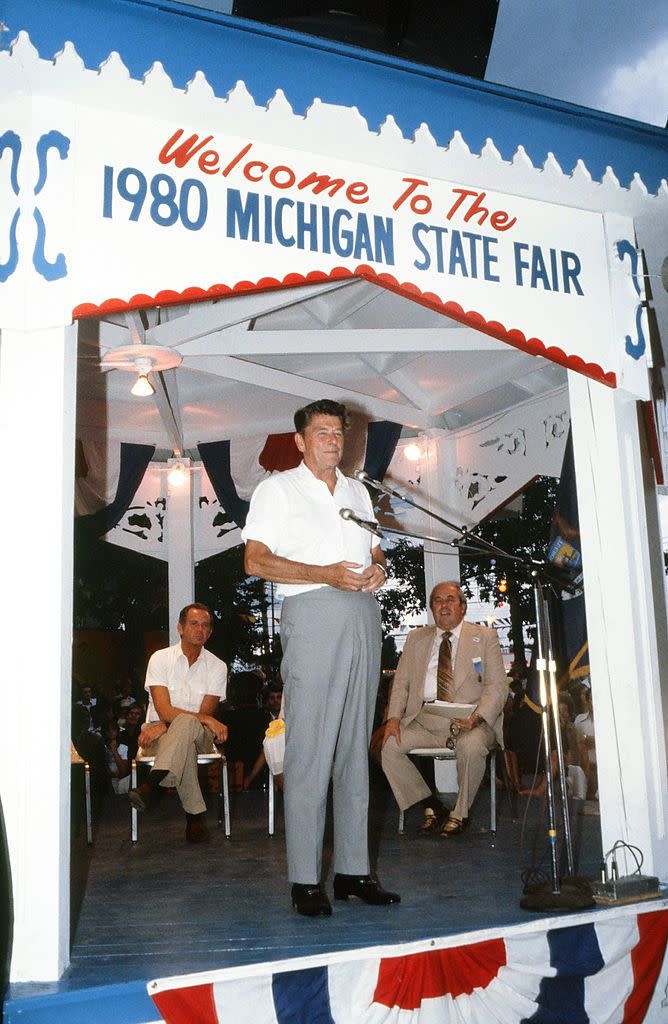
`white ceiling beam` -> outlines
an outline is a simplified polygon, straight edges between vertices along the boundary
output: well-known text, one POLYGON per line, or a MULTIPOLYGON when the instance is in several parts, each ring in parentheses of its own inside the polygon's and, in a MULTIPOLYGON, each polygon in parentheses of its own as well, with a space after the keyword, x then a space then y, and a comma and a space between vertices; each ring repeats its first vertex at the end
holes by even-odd
POLYGON ((129 329, 118 324, 103 320, 99 324, 99 345, 101 350, 125 347, 132 343, 130 336, 129 329))
POLYGON ((143 322, 138 311, 124 312, 123 316, 129 332, 131 344, 139 345, 144 343, 146 334, 143 322))
POLYGON ((176 454, 182 455, 184 451, 184 443, 178 396, 178 388, 175 370, 169 370, 158 373, 151 374, 156 391, 153 398, 158 409, 170 446, 176 454))
POLYGON ((330 282, 238 296, 231 296, 213 303, 206 302, 192 308, 188 314, 161 324, 147 332, 146 339, 148 344, 171 346, 179 345, 184 341, 198 338, 237 324, 302 302, 306 299, 321 293, 334 291, 355 284, 355 279, 339 282, 330 282))
POLYGON ((344 296, 336 295, 333 302, 327 294, 322 295, 305 300, 302 304, 310 316, 316 320, 325 328, 330 329, 352 316, 365 306, 379 297, 384 292, 377 286, 359 279, 354 288, 348 288, 344 296))
POLYGON ((459 384, 456 391, 456 398, 446 403, 439 403, 431 406, 431 416, 439 418, 444 413, 474 399, 481 398, 486 394, 505 384, 509 383, 515 374, 526 369, 527 360, 534 358, 509 347, 504 355, 502 363, 495 361, 486 369, 481 368, 469 378, 468 382, 459 384))
POLYGON ((201 366, 196 358, 188 359, 188 367, 254 386, 292 395, 296 398, 312 401, 322 398, 328 398, 356 407, 371 417, 390 420, 411 426, 426 428, 432 425, 432 418, 411 407, 377 398, 373 396, 254 363, 220 355, 213 366, 207 359, 201 366))
MULTIPOLYGON (((375 371, 385 382, 393 387, 412 406, 423 411, 427 411, 430 403, 424 392, 406 372, 397 367, 396 370, 389 370, 387 366, 389 360, 393 358, 391 354, 383 353, 372 353, 368 354, 360 354, 360 361, 375 371)), ((407 362, 413 363, 415 359, 409 357, 407 362)))
POLYGON ((423 412, 429 412, 433 399, 423 390, 412 376, 404 368, 387 373, 386 378, 396 390, 406 398, 410 403, 423 412))
POLYGON ((385 376, 389 373, 410 365, 420 360, 424 353, 420 351, 412 352, 367 352, 359 353, 359 358, 381 376, 385 376))
POLYGON ((214 357, 221 354, 236 355, 357 353, 379 352, 384 353, 413 353, 415 357, 423 352, 443 351, 448 352, 505 351, 503 343, 466 327, 442 329, 435 328, 409 329, 402 328, 346 329, 332 331, 286 330, 274 331, 246 330, 238 326, 225 331, 220 331, 177 345, 182 357, 214 357))

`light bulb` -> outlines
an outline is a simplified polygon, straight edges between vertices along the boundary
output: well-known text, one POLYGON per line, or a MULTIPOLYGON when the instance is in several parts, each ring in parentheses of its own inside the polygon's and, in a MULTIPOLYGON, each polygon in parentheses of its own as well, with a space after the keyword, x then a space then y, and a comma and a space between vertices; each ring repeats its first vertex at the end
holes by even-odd
POLYGON ((131 394, 138 397, 147 397, 155 394, 155 389, 149 380, 147 374, 140 374, 137 379, 131 390, 131 394))
POLYGON ((423 453, 421 447, 416 443, 409 443, 404 449, 403 453, 405 458, 410 461, 418 461, 421 457, 423 453))
POLYGON ((184 485, 186 480, 186 468, 180 463, 176 463, 171 469, 168 475, 168 479, 171 485, 176 487, 180 487, 184 485))

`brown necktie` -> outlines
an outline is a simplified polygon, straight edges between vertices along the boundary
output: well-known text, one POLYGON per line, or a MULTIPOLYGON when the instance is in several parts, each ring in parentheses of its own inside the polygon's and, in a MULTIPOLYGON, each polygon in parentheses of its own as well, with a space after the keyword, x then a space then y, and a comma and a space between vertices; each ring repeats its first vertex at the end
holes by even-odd
POLYGON ((445 631, 442 638, 439 650, 437 669, 437 700, 450 701, 452 696, 452 684, 453 680, 452 667, 452 660, 451 631, 445 631))

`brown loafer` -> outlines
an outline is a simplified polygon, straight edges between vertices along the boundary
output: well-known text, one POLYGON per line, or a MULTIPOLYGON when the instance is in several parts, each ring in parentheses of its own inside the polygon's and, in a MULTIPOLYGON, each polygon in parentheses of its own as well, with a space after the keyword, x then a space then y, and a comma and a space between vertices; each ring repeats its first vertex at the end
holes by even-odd
POLYGON ((209 831, 203 819, 199 818, 188 819, 186 827, 186 840, 191 843, 204 843, 210 841, 210 836, 209 831))
POLYGON ((418 829, 418 835, 423 836, 434 834, 440 830, 444 820, 443 816, 436 813, 433 809, 428 807, 425 810, 424 820, 418 829))
POLYGON ((441 836, 448 837, 461 834, 466 826, 467 820, 462 821, 451 814, 443 824, 440 831, 441 836))

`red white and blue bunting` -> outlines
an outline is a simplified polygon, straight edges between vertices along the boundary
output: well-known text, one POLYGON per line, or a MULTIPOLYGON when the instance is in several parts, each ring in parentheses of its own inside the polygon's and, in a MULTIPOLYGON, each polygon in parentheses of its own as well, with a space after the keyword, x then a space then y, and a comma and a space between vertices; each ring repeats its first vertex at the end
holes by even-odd
POLYGON ((568 925, 554 919, 508 929, 504 935, 482 932, 461 945, 462 936, 429 942, 240 968, 151 982, 147 988, 167 1024, 310 1024, 518 1024, 531 1021, 537 1024, 638 1024, 645 1021, 663 963, 668 935, 668 908, 664 900, 653 908, 639 913, 635 907, 602 911, 569 919, 568 925))

